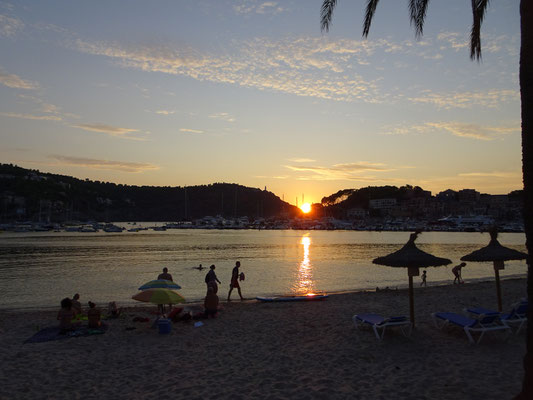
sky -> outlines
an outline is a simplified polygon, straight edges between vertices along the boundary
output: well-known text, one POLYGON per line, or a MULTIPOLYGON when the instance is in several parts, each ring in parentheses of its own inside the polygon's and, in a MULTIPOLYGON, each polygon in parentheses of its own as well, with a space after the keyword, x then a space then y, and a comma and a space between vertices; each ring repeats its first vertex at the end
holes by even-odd
POLYGON ((482 62, 470 61, 469 37, 472 20, 470 0, 430 1, 423 36, 417 39, 409 22, 407 1, 384 0, 378 5, 368 39, 361 38, 365 0, 338 0, 329 32, 320 32, 320 0, 215 0, 13 1, 0 2, 0 162, 85 179, 134 185, 185 186, 227 182, 269 190, 291 204, 317 201, 342 189, 389 185, 417 185, 436 194, 442 190, 468 188, 491 194, 503 194, 522 188, 519 85, 518 76, 520 40, 519 0, 491 1, 482 28, 482 62))

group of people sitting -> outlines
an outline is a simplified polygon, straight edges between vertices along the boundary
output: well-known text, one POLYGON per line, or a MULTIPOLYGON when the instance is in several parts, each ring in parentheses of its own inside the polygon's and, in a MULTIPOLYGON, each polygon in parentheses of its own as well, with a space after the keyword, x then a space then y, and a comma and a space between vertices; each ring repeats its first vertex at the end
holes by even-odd
MULTIPOLYGON (((80 301, 79 302, 80 296, 77 292, 72 299, 67 297, 60 301, 61 308, 58 313, 57 318, 59 321, 60 334, 65 334, 81 325, 82 321, 87 320, 89 329, 97 329, 101 327, 101 310, 95 306, 97 305, 91 301, 88 302, 88 308, 87 313, 83 311, 80 301)), ((120 315, 121 309, 118 308, 115 302, 110 302, 108 306, 108 317, 112 318, 116 318, 120 315)))

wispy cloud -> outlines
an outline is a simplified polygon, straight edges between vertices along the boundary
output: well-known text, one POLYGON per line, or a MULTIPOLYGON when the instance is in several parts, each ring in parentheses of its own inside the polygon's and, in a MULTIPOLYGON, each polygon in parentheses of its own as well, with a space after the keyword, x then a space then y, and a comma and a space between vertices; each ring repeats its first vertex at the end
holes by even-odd
POLYGON ((308 158, 293 158, 288 160, 288 161, 298 163, 302 163, 315 162, 316 160, 308 158))
POLYGON ((159 110, 155 111, 156 114, 163 115, 171 115, 175 113, 177 111, 167 110, 159 110))
POLYGON ((394 169, 386 166, 386 164, 380 163, 373 163, 362 161, 361 162, 337 164, 329 167, 321 166, 312 166, 290 165, 284 166, 292 171, 306 174, 300 176, 299 179, 324 180, 348 180, 367 181, 374 180, 375 176, 364 176, 363 173, 370 172, 382 172, 393 171, 394 169))
POLYGON ((441 122, 439 123, 426 123, 427 126, 440 130, 443 130, 449 132, 455 136, 484 140, 493 140, 502 136, 520 132, 520 125, 518 124, 514 126, 486 126, 475 124, 471 124, 456 122, 441 122))
POLYGON ((11 88, 31 90, 40 88, 37 83, 27 80, 23 79, 17 75, 13 74, 9 74, 2 71, 0 71, 0 83, 6 86, 11 88))
POLYGON ((392 39, 379 39, 370 41, 347 39, 331 39, 327 37, 289 37, 278 40, 259 38, 243 41, 234 40, 222 52, 205 52, 182 46, 160 46, 126 45, 115 42, 93 42, 81 40, 74 41, 73 47, 82 52, 107 57, 121 67, 190 77, 195 80, 237 85, 245 87, 337 101, 379 103, 392 100, 406 99, 414 103, 424 103, 443 108, 470 108, 474 106, 497 107, 503 102, 518 101, 518 91, 501 89, 444 93, 425 91, 418 95, 396 96, 389 94, 382 86, 380 73, 374 73, 381 68, 385 69, 391 67, 381 62, 388 52, 412 56, 403 64, 408 68, 421 59, 441 59, 443 51, 458 46, 449 40, 455 36, 442 34, 435 42, 441 45, 442 49, 434 46, 431 40, 414 43, 410 41, 396 42, 392 39), (372 62, 376 67, 372 74, 364 67, 372 62))
POLYGON ((24 23, 18 19, 10 17, 0 14, 0 36, 8 37, 13 36, 18 32, 16 31, 22 30, 24 26, 24 23))
POLYGON ((0 112, 0 115, 13 118, 32 120, 39 120, 56 121, 60 121, 63 119, 59 116, 55 115, 37 115, 22 113, 4 112, 0 112))
POLYGON ((388 126, 383 128, 383 133, 393 135, 425 134, 439 131, 450 133, 455 136, 483 140, 494 140, 512 134, 520 132, 520 123, 506 125, 494 126, 458 122, 454 121, 446 122, 427 122, 423 124, 413 125, 388 126))
POLYGON ((57 161, 62 165, 82 167, 101 170, 110 170, 124 172, 138 173, 150 170, 159 170, 158 166, 152 164, 146 163, 125 162, 119 161, 113 161, 94 159, 73 157, 57 155, 50 155, 49 157, 57 161))
POLYGON ((181 133, 182 132, 189 133, 201 134, 205 132, 202 130, 191 129, 185 128, 180 128, 181 133))
POLYGON ((209 114, 209 118, 222 120, 228 122, 235 122, 235 118, 231 115, 228 113, 224 112, 221 112, 210 115, 209 114))
POLYGON ((116 137, 133 140, 145 140, 135 136, 131 136, 132 133, 139 132, 139 130, 137 129, 119 127, 103 124, 79 124, 77 125, 72 125, 72 127, 82 129, 87 131, 104 133, 114 137, 116 137))
POLYGON ((502 103, 510 101, 519 101, 519 90, 491 90, 475 92, 434 93, 430 91, 424 91, 420 96, 407 98, 414 103, 422 103, 431 104, 443 109, 452 109, 456 108, 467 109, 477 106, 492 108, 496 108, 502 103))
POLYGON ((351 101, 358 99, 374 102, 379 98, 374 80, 366 81, 352 70, 352 57, 368 55, 375 47, 389 46, 388 42, 381 40, 370 44, 366 42, 353 40, 341 40, 330 42, 322 38, 289 39, 275 42, 266 39, 259 39, 243 42, 234 42, 234 49, 231 54, 218 55, 201 53, 188 49, 175 49, 138 46, 130 47, 115 43, 76 41, 76 47, 82 52, 109 57, 123 67, 140 69, 146 71, 188 76, 198 80, 232 84, 259 89, 289 93, 300 96, 308 96, 334 100, 351 101), (316 71, 322 72, 317 77, 316 71), (349 76, 345 73, 350 70, 349 76))
POLYGON ((259 14, 278 14, 284 11, 284 7, 280 6, 278 2, 272 1, 241 0, 240 3, 233 6, 234 11, 238 14, 250 14, 254 13, 259 14))
POLYGON ((520 172, 509 172, 494 171, 490 172, 477 172, 459 173, 458 176, 461 177, 470 177, 491 178, 513 178, 520 177, 522 176, 520 172))

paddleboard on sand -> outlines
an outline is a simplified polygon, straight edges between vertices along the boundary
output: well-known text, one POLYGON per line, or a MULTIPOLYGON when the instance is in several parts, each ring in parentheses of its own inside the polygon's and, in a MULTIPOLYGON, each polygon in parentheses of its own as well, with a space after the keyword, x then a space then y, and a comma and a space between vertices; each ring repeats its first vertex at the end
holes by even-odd
POLYGON ((288 296, 266 297, 256 297, 257 300, 263 302, 278 302, 301 301, 308 301, 325 300, 329 296, 324 294, 322 295, 306 295, 288 296))

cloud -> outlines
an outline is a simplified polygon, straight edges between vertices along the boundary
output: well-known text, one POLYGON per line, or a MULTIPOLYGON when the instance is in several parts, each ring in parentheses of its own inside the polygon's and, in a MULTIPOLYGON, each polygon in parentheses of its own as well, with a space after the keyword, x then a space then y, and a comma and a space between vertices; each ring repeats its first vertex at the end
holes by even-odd
POLYGON ((424 91, 423 95, 416 97, 411 97, 407 99, 414 103, 424 103, 434 105, 440 108, 449 109, 459 108, 462 109, 468 109, 477 106, 488 108, 496 108, 505 102, 512 101, 519 101, 519 90, 494 90, 474 92, 459 92, 444 94, 433 93, 429 91, 424 91))
POLYGON ((238 14, 254 14, 252 13, 261 14, 278 14, 284 11, 284 8, 278 5, 278 2, 270 1, 266 1, 260 2, 253 0, 245 0, 240 2, 240 4, 233 6, 233 10, 238 14))
POLYGON ((4 112, 0 112, 0 115, 8 117, 23 119, 34 120, 41 120, 56 121, 60 121, 63 119, 59 116, 55 115, 35 115, 22 113, 4 112))
POLYGON ((492 172, 479 172, 459 173, 458 176, 461 177, 466 177, 495 178, 519 178, 523 175, 519 172, 502 172, 494 171, 492 172))
POLYGON ((305 174, 300 176, 298 179, 313 180, 345 180, 370 181, 377 179, 373 176, 363 176, 362 174, 366 172, 383 172, 394 171, 394 169, 388 167, 384 164, 380 163, 373 163, 362 161, 361 162, 337 164, 329 167, 319 166, 313 166, 287 165, 285 167, 293 171, 305 174))
POLYGON ((305 163, 310 162, 314 162, 317 160, 306 158, 294 158, 287 160, 289 161, 297 163, 305 163))
POLYGON ((19 89, 32 90, 40 88, 37 83, 33 82, 23 79, 18 76, 14 74, 10 74, 0 71, 0 83, 8 87, 19 89))
POLYGON ((4 15, 0 15, 0 37, 2 36, 7 37, 14 36, 18 31, 23 29, 24 23, 18 19, 9 17, 4 15))
POLYGON ((492 126, 458 122, 453 121, 447 122, 427 122, 422 124, 407 126, 403 125, 397 126, 389 126, 383 127, 384 134, 394 135, 425 134, 437 131, 442 131, 450 133, 455 136, 484 140, 494 140, 504 136, 520 132, 520 123, 497 126, 492 126))
POLYGON ((235 122, 235 118, 229 114, 224 112, 219 112, 221 113, 217 113, 210 115, 209 114, 209 118, 215 119, 219 119, 228 122, 235 122))
POLYGON ((77 125, 72 125, 72 127, 82 129, 87 131, 104 133, 114 137, 118 137, 126 139, 135 140, 144 140, 141 138, 129 136, 129 134, 140 131, 137 129, 125 128, 119 127, 103 124, 79 124, 77 125))
POLYGON ((439 130, 443 130, 451 133, 455 136, 471 138, 483 140, 493 140, 505 135, 508 135, 513 133, 520 132, 520 125, 518 124, 514 126, 486 126, 475 124, 471 124, 456 122, 442 122, 438 123, 426 123, 426 126, 434 128, 439 130))
POLYGON ((189 129, 185 128, 180 128, 181 133, 182 132, 190 133, 194 133, 201 134, 205 132, 202 130, 189 129))
POLYGON ((393 46, 384 40, 369 42, 353 40, 343 40, 329 41, 324 38, 291 38, 275 42, 267 39, 257 39, 246 41, 233 41, 233 47, 224 54, 219 55, 207 53, 203 54, 191 49, 148 46, 126 46, 111 42, 90 42, 79 40, 75 42, 76 49, 85 53, 108 57, 122 67, 138 69, 149 72, 160 72, 173 75, 183 75, 197 80, 238 85, 258 89, 333 100, 344 101, 364 100, 370 102, 378 102, 377 80, 366 81, 352 69, 354 60, 358 63, 363 60, 377 48, 385 48, 393 46))
POLYGON ((159 110, 154 112, 157 114, 162 115, 171 115, 175 113, 177 111, 163 110, 159 110))
POLYGON ((159 170, 158 166, 152 164, 144 163, 113 161, 83 158, 63 156, 59 155, 50 155, 49 157, 57 161, 62 165, 82 167, 101 170, 110 170, 124 172, 138 173, 150 170, 159 170))

